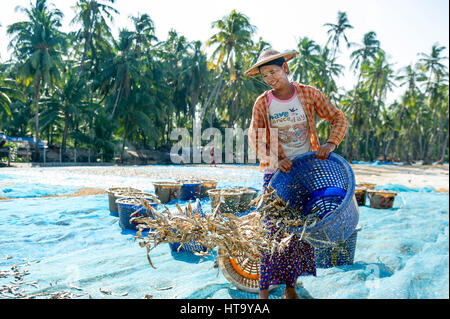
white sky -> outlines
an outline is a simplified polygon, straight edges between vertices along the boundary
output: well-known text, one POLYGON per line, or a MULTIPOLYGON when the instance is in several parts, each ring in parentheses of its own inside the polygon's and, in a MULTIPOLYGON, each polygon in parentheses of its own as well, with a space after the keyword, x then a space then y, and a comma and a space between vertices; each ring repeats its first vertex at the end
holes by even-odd
MULTIPOLYGON (((346 12, 350 23, 354 28, 346 32, 349 41, 360 43, 364 34, 370 31, 375 31, 383 49, 388 53, 395 70, 417 61, 417 52, 429 53, 433 44, 437 42, 447 48, 444 52, 444 56, 449 57, 449 0, 294 0, 285 0, 281 2, 264 0, 167 0, 159 1, 117 0, 113 6, 120 12, 120 16, 116 16, 112 28, 114 35, 118 35, 118 29, 132 26, 127 16, 139 13, 148 13, 154 22, 158 39, 165 40, 169 30, 173 28, 180 34, 186 36, 189 41, 200 40, 204 42, 216 31, 211 28, 211 22, 222 18, 234 9, 248 16, 251 24, 257 27, 256 40, 260 36, 277 50, 282 51, 296 49, 297 38, 307 36, 323 46, 327 39, 327 28, 322 25, 326 23, 336 23, 338 10, 346 12)), ((0 57, 3 62, 8 56, 7 45, 10 40, 6 34, 7 25, 22 20, 23 16, 13 9, 18 5, 29 7, 30 0, 0 0, 0 57)), ((342 44, 342 53, 337 61, 346 67, 345 75, 340 81, 339 86, 350 89, 356 82, 350 69, 349 53, 342 44)), ((77 0, 48 0, 53 3, 65 14, 62 31, 71 31, 76 27, 68 25, 74 14, 71 8, 77 0)), ((404 89, 398 89, 387 98, 391 100, 404 89)), ((448 66, 448 57, 445 64, 448 66)))

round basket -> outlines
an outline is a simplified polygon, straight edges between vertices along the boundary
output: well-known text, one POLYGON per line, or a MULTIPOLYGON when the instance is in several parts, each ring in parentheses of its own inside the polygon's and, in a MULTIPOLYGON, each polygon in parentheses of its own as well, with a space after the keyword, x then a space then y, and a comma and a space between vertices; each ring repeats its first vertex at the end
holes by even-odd
POLYGON ((201 198, 208 197, 208 195, 207 191, 209 190, 216 189, 217 183, 217 181, 213 180, 202 180, 201 185, 200 199, 201 198))
POLYGON ((223 213, 238 213, 240 208, 239 209, 241 194, 241 190, 237 189, 229 188, 231 189, 219 189, 209 190, 207 193, 210 198, 211 202, 211 210, 213 211, 219 204, 222 197, 224 202, 221 206, 220 205, 218 212, 222 214, 223 213))
POLYGON ((393 191, 381 190, 368 190, 367 192, 369 199, 371 208, 380 209, 388 209, 392 208, 394 203, 395 197, 397 193, 393 191))
POLYGON ((364 206, 366 202, 367 192, 367 188, 363 187, 356 187, 355 190, 355 197, 357 202, 359 206, 364 206))
POLYGON ((257 193, 258 194, 256 190, 245 188, 242 192, 240 198, 239 208, 239 212, 243 212, 249 210, 250 208, 250 203, 253 199, 257 197, 257 193))
MULTIPOLYGON (((223 249, 219 247, 218 250, 218 256, 219 268, 227 280, 237 288, 244 291, 252 293, 259 293, 259 287, 260 265, 259 258, 250 259, 245 253, 238 251, 233 252, 233 257, 228 256, 223 249)), ((270 291, 278 286, 272 286, 272 285, 268 287, 270 291)), ((240 218, 246 218, 245 216, 240 218)))
POLYGON ((183 181, 182 184, 178 198, 180 200, 188 201, 189 200, 195 200, 196 198, 200 198, 201 189, 201 185, 202 185, 200 181, 183 181))
MULTIPOLYGON (((130 221, 131 217, 131 213, 132 214, 139 210, 140 211, 132 216, 135 217, 147 217, 151 216, 151 212, 147 211, 141 203, 140 198, 145 199, 149 201, 153 201, 153 197, 143 196, 139 198, 135 197, 131 198, 120 198, 116 200, 118 206, 120 223, 121 228, 126 229, 137 230, 137 224, 136 220, 130 221)), ((156 207, 156 203, 150 204, 152 207, 156 207)))
POLYGON ((316 247, 322 247, 331 246, 344 241, 353 234, 359 219, 358 206, 354 197, 355 185, 354 173, 346 160, 332 152, 326 160, 317 159, 315 152, 308 152, 293 158, 290 174, 278 170, 271 179, 269 185, 275 190, 277 195, 289 204, 291 208, 301 211, 301 215, 307 215, 314 211, 320 219, 315 225, 305 227, 292 227, 290 231, 300 236, 303 232, 303 239, 316 247))
POLYGON ((111 187, 106 190, 107 194, 108 194, 109 208, 110 212, 117 216, 118 212, 118 208, 116 202, 116 200, 119 198, 114 194, 118 193, 131 192, 141 192, 141 190, 135 188, 127 187, 111 187))
POLYGON ((356 246, 358 232, 362 229, 359 225, 355 229, 355 230, 351 236, 344 242, 338 245, 330 247, 319 247, 314 249, 314 255, 315 263, 317 268, 329 268, 337 266, 349 265, 353 264, 356 246))
POLYGON ((155 189, 155 193, 158 197, 162 204, 163 203, 167 203, 174 199, 177 199, 179 195, 182 185, 181 183, 175 182, 153 182, 152 185, 153 183, 155 189))

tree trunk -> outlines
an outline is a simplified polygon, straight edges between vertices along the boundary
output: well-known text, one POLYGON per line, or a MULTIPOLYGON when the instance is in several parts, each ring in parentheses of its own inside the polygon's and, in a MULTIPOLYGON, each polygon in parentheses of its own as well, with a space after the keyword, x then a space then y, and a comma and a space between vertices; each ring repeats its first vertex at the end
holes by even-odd
POLYGON ((404 108, 403 106, 400 112, 394 125, 394 127, 387 142, 384 152, 384 161, 388 160, 387 159, 387 156, 391 142, 393 139, 395 132, 397 128, 397 124, 400 123, 403 112, 406 106, 404 108))
POLYGON ((40 94, 41 82, 41 78, 37 78, 37 83, 35 86, 35 92, 34 96, 35 100, 35 149, 33 155, 33 161, 37 161, 38 162, 40 161, 39 150, 39 106, 40 94))
POLYGON ((120 99, 123 88, 123 82, 121 82, 116 98, 116 100, 113 108, 112 115, 113 117, 116 109, 116 108, 120 102, 120 99))
MULTIPOLYGON (((355 116, 353 121, 351 121, 351 114, 353 111, 354 104, 356 99, 357 92, 359 88, 360 80, 362 73, 361 71, 360 71, 355 89, 354 94, 352 101, 352 103, 348 112, 349 112, 349 127, 353 127, 353 123, 356 119, 355 116)), ((345 138, 344 150, 344 154, 351 159, 353 152, 352 150, 349 151, 348 149, 349 143, 352 144, 351 142, 350 133, 348 133, 347 136, 346 140, 345 138)))
POLYGON ((63 136, 61 148, 60 150, 61 154, 61 158, 64 159, 64 157, 66 150, 66 146, 68 130, 68 123, 69 115, 67 111, 65 111, 65 115, 64 126, 63 136))
POLYGON ((445 154, 448 144, 449 136, 448 132, 446 135, 445 133, 445 141, 442 145, 442 151, 441 156, 439 160, 436 164, 439 164, 443 162, 445 158, 445 154))
POLYGON ((122 148, 121 155, 121 161, 123 164, 123 156, 125 144, 127 133, 129 125, 129 121, 127 118, 126 126, 124 132, 122 148))

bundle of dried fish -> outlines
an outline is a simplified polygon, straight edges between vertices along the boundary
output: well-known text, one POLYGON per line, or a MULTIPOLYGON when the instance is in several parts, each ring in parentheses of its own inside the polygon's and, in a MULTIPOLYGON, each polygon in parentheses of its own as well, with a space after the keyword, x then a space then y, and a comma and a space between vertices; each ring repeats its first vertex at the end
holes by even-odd
POLYGON ((241 218, 231 213, 219 213, 221 202, 214 209, 212 214, 203 217, 195 213, 190 201, 184 211, 177 203, 178 212, 172 212, 163 204, 164 210, 159 212, 149 205, 145 200, 141 200, 144 208, 152 212, 152 217, 139 217, 139 229, 135 240, 140 239, 139 246, 147 248, 147 255, 150 265, 155 268, 148 253, 161 243, 172 243, 177 242, 183 244, 193 240, 207 248, 206 252, 193 252, 201 257, 208 254, 216 247, 222 248, 228 256, 233 257, 239 252, 244 253, 252 260, 256 260, 263 254, 279 252, 287 248, 294 235, 289 231, 289 227, 299 227, 312 224, 317 221, 314 212, 305 217, 301 215, 301 211, 295 211, 271 190, 254 199, 250 204, 258 208, 253 212, 241 218), (150 230, 147 238, 142 238, 142 232, 145 228, 150 230), (269 229, 272 225, 276 227, 276 232, 272 234, 269 229))

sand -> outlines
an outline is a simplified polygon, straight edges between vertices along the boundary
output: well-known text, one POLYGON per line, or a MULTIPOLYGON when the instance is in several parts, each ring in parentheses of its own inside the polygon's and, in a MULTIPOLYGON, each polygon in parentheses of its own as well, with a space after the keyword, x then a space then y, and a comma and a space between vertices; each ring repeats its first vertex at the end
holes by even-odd
MULTIPOLYGON (((211 170, 221 170, 221 180, 232 181, 236 180, 236 170, 250 170, 257 171, 260 169, 256 166, 236 165, 218 165, 214 168, 209 165, 199 164, 201 165, 191 165, 179 166, 173 165, 165 166, 161 165, 149 166, 114 166, 76 167, 72 166, 68 167, 37 168, 27 167, 23 165, 16 167, 4 168, 1 173, 7 174, 13 170, 28 170, 39 169, 56 171, 63 174, 71 174, 95 176, 113 176, 136 177, 148 178, 150 180, 173 179, 210 179, 211 170), (198 168, 194 170, 187 170, 182 168, 187 167, 198 168)), ((443 165, 428 166, 422 165, 410 166, 390 165, 378 166, 358 165, 351 165, 355 174, 355 179, 357 184, 369 183, 377 185, 397 184, 412 188, 432 187, 438 192, 449 192, 449 165, 443 165)), ((56 195, 47 195, 47 197, 72 197, 103 194, 107 194, 104 189, 93 187, 85 187, 72 194, 56 195)), ((8 200, 9 198, 0 196, 0 200, 8 200)))

